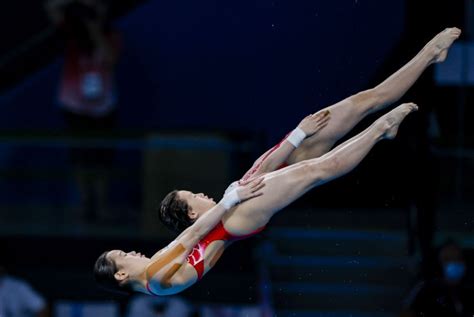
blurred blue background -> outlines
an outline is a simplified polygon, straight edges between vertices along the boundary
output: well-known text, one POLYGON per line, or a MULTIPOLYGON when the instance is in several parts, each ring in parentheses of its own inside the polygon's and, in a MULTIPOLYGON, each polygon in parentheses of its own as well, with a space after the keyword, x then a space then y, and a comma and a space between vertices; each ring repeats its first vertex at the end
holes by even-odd
MULTIPOLYGON (((121 53, 115 70, 118 98, 115 124, 98 134, 70 130, 57 98, 64 57, 64 40, 48 18, 42 1, 21 0, 3 4, 0 16, 3 37, 0 44, 0 250, 4 255, 0 263, 12 274, 27 280, 46 298, 50 316, 104 316, 145 315, 132 310, 133 300, 115 297, 97 289, 92 278, 92 266, 97 255, 110 247, 156 252, 174 236, 157 222, 156 205, 169 190, 184 187, 219 198, 229 183, 241 176, 258 156, 285 136, 303 117, 380 82, 413 57, 434 34, 451 25, 464 29, 457 50, 461 53, 449 57, 444 68, 430 68, 401 101, 416 101, 422 109, 405 123, 396 141, 379 145, 353 173, 312 192, 281 212, 262 235, 234 245, 207 277, 175 301, 139 302, 138 306, 153 307, 154 316, 178 316, 178 307, 188 307, 179 316, 398 316, 403 311, 403 302, 416 280, 430 278, 438 273, 435 245, 452 236, 465 248, 466 259, 470 261, 474 222, 472 216, 473 129, 471 125, 472 84, 467 73, 455 82, 442 81, 456 63, 467 63, 460 69, 470 69, 473 22, 471 0, 435 7, 429 2, 357 0, 323 1, 191 1, 131 0, 110 3, 111 23, 121 38, 121 53), (114 152, 105 169, 85 170, 71 161, 71 149, 114 152), (86 191, 92 192, 90 200, 83 197, 86 191)), ((362 121, 355 131, 365 128, 375 117, 362 121)))

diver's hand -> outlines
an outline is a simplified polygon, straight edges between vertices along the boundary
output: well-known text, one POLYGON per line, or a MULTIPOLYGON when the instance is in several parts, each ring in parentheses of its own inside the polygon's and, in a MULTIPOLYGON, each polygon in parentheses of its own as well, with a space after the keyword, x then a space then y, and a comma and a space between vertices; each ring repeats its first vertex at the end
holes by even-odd
POLYGON ((239 203, 261 195, 263 194, 262 188, 266 185, 263 181, 265 177, 261 176, 250 181, 241 182, 238 186, 227 192, 222 199, 220 203, 227 209, 229 209, 239 203))
POLYGON ((252 180, 241 182, 239 183, 239 187, 236 188, 239 197, 241 202, 261 195, 264 194, 262 190, 265 185, 264 180, 264 176, 260 176, 252 180))
POLYGON ((331 116, 329 110, 323 110, 325 111, 320 111, 313 114, 309 115, 302 120, 298 126, 306 135, 308 137, 317 133, 325 127, 329 121, 331 116))

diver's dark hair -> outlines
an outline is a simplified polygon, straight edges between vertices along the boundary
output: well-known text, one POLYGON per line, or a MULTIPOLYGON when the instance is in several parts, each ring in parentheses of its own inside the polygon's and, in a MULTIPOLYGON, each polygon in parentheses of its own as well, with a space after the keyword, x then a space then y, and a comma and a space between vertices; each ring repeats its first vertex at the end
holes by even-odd
POLYGON ((192 224, 193 220, 189 217, 188 212, 190 208, 186 201, 183 200, 178 197, 178 191, 174 190, 165 196, 160 205, 159 210, 159 218, 164 225, 171 230, 177 232, 181 232, 192 224))
POLYGON ((114 275, 118 270, 117 266, 115 262, 107 258, 108 251, 106 251, 101 254, 95 263, 94 268, 94 277, 97 284, 102 288, 113 293, 123 295, 131 295, 132 292, 128 284, 120 283, 116 280, 114 275))

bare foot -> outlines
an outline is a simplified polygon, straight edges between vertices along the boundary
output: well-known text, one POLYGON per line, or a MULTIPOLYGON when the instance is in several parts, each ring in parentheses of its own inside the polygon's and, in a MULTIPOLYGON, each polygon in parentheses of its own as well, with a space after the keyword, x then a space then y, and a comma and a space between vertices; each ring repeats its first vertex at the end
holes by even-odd
POLYGON ((396 137, 399 127, 401 123, 407 115, 413 112, 418 110, 418 106, 413 103, 404 103, 394 109, 383 116, 376 121, 380 124, 380 128, 382 129, 383 133, 381 137, 384 139, 392 139, 396 137))
POLYGON ((447 28, 441 32, 436 35, 424 48, 433 54, 432 63, 438 63, 442 62, 446 59, 449 49, 454 41, 460 37, 461 33, 461 29, 455 28, 447 28))

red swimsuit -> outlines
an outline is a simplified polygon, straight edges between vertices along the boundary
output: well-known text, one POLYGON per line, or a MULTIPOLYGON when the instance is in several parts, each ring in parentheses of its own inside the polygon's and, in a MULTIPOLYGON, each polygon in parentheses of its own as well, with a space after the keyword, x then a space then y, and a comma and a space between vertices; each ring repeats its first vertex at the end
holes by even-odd
MULTIPOLYGON (((214 241, 219 241, 232 242, 250 237, 257 234, 262 231, 266 227, 262 227, 247 235, 237 236, 233 235, 226 230, 222 222, 218 222, 220 223, 204 237, 193 249, 190 253, 187 258, 187 262, 194 267, 198 276, 198 280, 201 280, 205 272, 204 261, 204 256, 206 248, 214 241)), ((153 295, 159 296, 151 288, 147 280, 146 286, 147 290, 153 295)))
POLYGON ((262 231, 264 227, 260 228, 253 232, 249 234, 241 236, 237 236, 233 235, 226 230, 222 222, 220 222, 217 226, 206 235, 193 249, 187 258, 187 262, 192 265, 195 269, 198 275, 199 280, 203 277, 205 269, 204 266, 204 256, 206 248, 214 241, 220 241, 231 242, 247 238, 257 234, 262 231))

